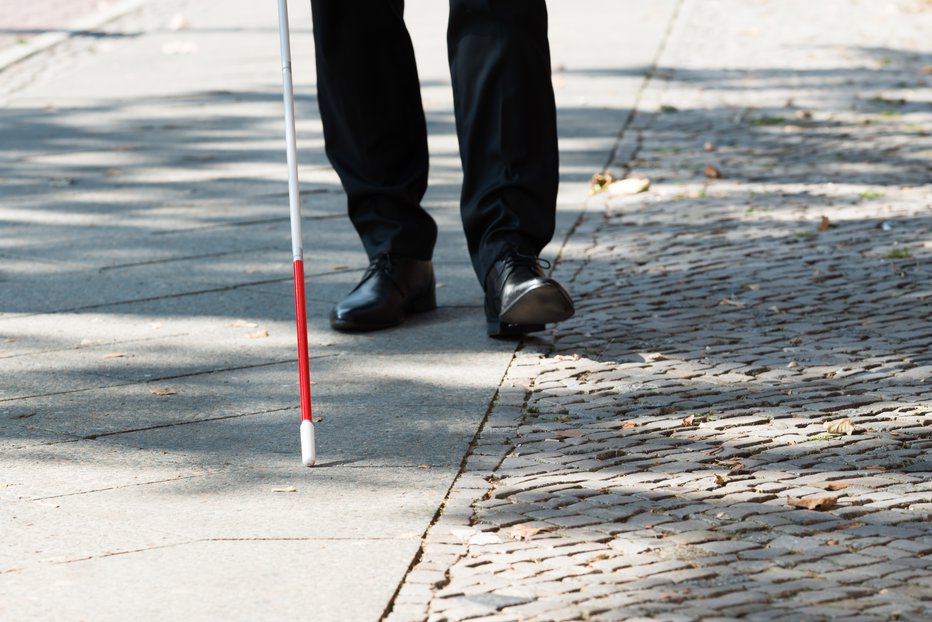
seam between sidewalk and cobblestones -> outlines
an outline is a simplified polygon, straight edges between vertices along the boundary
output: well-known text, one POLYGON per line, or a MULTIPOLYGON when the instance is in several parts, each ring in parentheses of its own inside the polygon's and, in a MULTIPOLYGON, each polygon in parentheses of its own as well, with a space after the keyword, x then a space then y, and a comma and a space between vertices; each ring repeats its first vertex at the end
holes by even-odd
MULTIPOLYGON (((611 169, 617 176, 649 177, 652 189, 634 196, 595 195, 555 269, 579 300, 577 317, 557 327, 552 342, 530 340, 517 351, 479 438, 385 618, 390 622, 474 620, 508 622, 531 620, 928 620, 932 615, 932 442, 929 438, 932 326, 929 322, 932 215, 922 181, 929 171, 919 155, 928 142, 929 105, 898 115, 885 114, 884 101, 827 106, 805 87, 783 85, 765 73, 716 76, 714 86, 678 66, 691 37, 679 23, 677 49, 666 54, 619 144, 611 169), (826 425, 846 420, 855 426, 852 434, 831 433, 826 425), (867 167, 871 153, 882 153, 898 165, 867 167), (788 499, 825 500, 811 509, 790 506, 788 499)), ((883 70, 877 89, 913 79, 919 60, 906 58, 883 70)), ((693 6, 689 19, 704 22, 693 6)))

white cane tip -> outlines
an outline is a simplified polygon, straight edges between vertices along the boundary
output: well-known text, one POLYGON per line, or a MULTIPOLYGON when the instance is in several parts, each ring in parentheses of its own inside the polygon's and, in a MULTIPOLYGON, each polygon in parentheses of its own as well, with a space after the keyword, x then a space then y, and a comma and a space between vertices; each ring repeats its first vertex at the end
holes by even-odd
POLYGON ((300 432, 302 459, 304 466, 310 467, 314 465, 316 461, 316 443, 314 427, 310 420, 303 420, 300 426, 300 432))

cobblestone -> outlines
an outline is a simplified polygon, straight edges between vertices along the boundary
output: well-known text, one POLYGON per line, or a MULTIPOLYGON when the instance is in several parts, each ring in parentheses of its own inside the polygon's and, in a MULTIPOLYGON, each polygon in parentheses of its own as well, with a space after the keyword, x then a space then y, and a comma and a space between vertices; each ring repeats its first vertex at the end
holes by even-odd
MULTIPOLYGON (((930 11, 905 14, 892 3, 792 3, 808 17, 790 27, 754 28, 754 45, 733 25, 772 23, 772 12, 783 2, 717 2, 715 11, 685 0, 657 68, 616 150, 614 174, 649 177, 653 181, 648 193, 619 197, 598 194, 591 201, 555 268, 577 297, 578 316, 560 325, 550 338, 528 339, 511 369, 527 387, 520 421, 496 426, 514 446, 491 475, 475 527, 513 541, 517 546, 497 549, 474 546, 454 565, 449 586, 456 592, 458 568, 467 563, 474 575, 537 588, 532 599, 475 618, 515 615, 520 620, 932 620, 932 330, 929 329, 932 223, 927 187, 932 105, 922 57, 865 34, 835 31, 834 49, 812 47, 832 11, 847 11, 852 20, 878 19, 879 4, 889 8, 883 19, 929 21, 930 11), (837 505, 824 511, 792 508, 786 499, 836 496, 837 505), (824 424, 850 418, 858 428, 852 436, 829 435, 824 424), (722 173, 706 176, 708 164, 722 173)), ((425 618, 441 611, 451 620, 445 591, 422 603, 425 618)))

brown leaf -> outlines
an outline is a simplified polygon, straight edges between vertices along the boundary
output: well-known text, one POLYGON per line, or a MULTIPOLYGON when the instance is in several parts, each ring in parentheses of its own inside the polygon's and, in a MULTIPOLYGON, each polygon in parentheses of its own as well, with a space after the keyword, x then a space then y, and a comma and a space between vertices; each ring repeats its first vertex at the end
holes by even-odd
POLYGON ((722 173, 718 168, 711 164, 706 164, 704 172, 706 177, 713 179, 718 179, 722 177, 722 173))
POLYGON ((730 306, 738 308, 744 308, 746 305, 742 302, 727 298, 723 298, 719 303, 719 306, 730 306))
POLYGON ((345 265, 340 264, 342 265, 334 265, 332 269, 336 271, 340 271, 347 270, 349 266, 345 265))
POLYGON ((636 428, 637 425, 635 421, 631 420, 629 420, 624 423, 622 427, 624 429, 632 429, 636 428))
POLYGON ((694 425, 695 415, 689 415, 688 417, 684 418, 681 422, 683 426, 688 426, 686 427, 692 426, 694 425))
POLYGON ((258 324, 254 322, 250 322, 245 320, 237 320, 227 326, 234 328, 253 328, 258 327, 258 324))
POLYGON ((581 359, 581 356, 578 354, 571 355, 556 355, 554 359, 561 361, 577 361, 581 359))
POLYGON ((841 525, 837 527, 832 528, 831 531, 836 531, 849 529, 858 528, 865 526, 867 524, 864 522, 856 521, 841 525))
POLYGON ((819 497, 811 497, 803 499, 799 499, 787 496, 787 503, 791 506, 818 511, 825 511, 835 507, 838 498, 833 496, 819 497))
POLYGON ((524 524, 520 524, 512 526, 507 532, 510 537, 516 540, 526 540, 543 531, 550 531, 552 528, 547 529, 539 527, 534 527, 524 524))
POLYGON ((570 438, 581 437, 585 434, 583 432, 576 430, 562 430, 557 432, 556 431, 556 435, 561 437, 570 438))
POLYGON ((315 417, 317 416, 311 418, 312 423, 318 423, 323 421, 323 418, 321 417, 315 417))
POLYGON ((425 469, 423 470, 431 469, 431 466, 427 464, 422 464, 417 466, 418 469, 425 469))
POLYGON ((126 353, 110 353, 105 355, 101 358, 105 359, 126 358, 132 357, 130 356, 132 355, 126 353))
POLYGON ((246 336, 251 339, 258 339, 265 338, 269 337, 269 331, 266 329, 261 329, 253 333, 246 334, 246 336))
POLYGON ((818 228, 818 231, 823 232, 828 230, 831 226, 829 218, 823 215, 821 218, 821 222, 818 228))
POLYGON ((849 484, 844 482, 831 482, 824 486, 825 489, 829 491, 836 491, 845 489, 849 487, 849 484))
POLYGON ((651 182, 648 178, 640 177, 632 177, 613 182, 608 187, 608 192, 613 196, 638 194, 648 190, 651 182))
POLYGON ((839 434, 852 435, 857 430, 854 424, 850 419, 847 418, 839 420, 831 421, 823 423, 825 430, 831 434, 839 434))
POLYGON ((590 194, 597 194, 603 191, 616 180, 611 173, 596 173, 591 179, 589 184, 590 194))
POLYGON ((162 389, 154 389, 150 391, 152 395, 161 396, 165 396, 176 395, 178 392, 170 389, 164 388, 162 389))
POLYGON ((714 474, 716 486, 720 487, 724 486, 728 483, 728 479, 725 477, 721 475, 716 473, 715 476, 714 474))
POLYGON ((873 466, 868 466, 862 467, 866 470, 870 470, 885 471, 888 469, 884 466, 878 465, 871 465, 873 466))
POLYGON ((807 110, 801 110, 796 112, 795 117, 801 119, 809 119, 813 116, 811 111, 807 110))
POLYGON ((277 493, 293 493, 298 492, 296 488, 292 486, 287 487, 282 487, 272 488, 270 492, 277 493))

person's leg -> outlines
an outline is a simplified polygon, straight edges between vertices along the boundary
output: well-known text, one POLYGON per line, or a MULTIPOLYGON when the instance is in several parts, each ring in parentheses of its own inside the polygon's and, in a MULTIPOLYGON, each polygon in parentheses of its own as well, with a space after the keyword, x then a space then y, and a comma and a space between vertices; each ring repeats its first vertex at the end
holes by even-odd
POLYGON ((495 337, 519 335, 544 329, 546 324, 566 319, 574 314, 572 299, 560 283, 545 275, 537 257, 553 236, 559 175, 556 112, 552 83, 545 0, 452 0, 448 42, 459 143, 464 172, 461 206, 464 228, 474 269, 486 292, 485 307, 488 334, 495 337))
POLYGON ((465 174, 461 202, 462 216, 470 254, 479 280, 485 286, 487 274, 497 259, 512 251, 536 257, 553 236, 558 182, 558 153, 555 104, 551 76, 546 0, 451 0, 448 45, 461 156, 465 174))
POLYGON ((420 204, 427 185, 428 163, 426 128, 413 49, 403 18, 403 0, 312 0, 318 81, 318 95, 328 158, 339 175, 347 195, 349 215, 370 258, 386 253, 422 260, 430 260, 436 238, 437 226, 420 204))
POLYGON ((331 327, 344 331, 369 331, 401 324, 406 315, 436 308, 434 272, 430 261, 437 234, 436 224, 420 204, 427 186, 428 164, 426 128, 413 49, 403 18, 403 0, 312 0, 318 79, 318 96, 328 157, 339 175, 347 195, 349 214, 371 261, 359 284, 330 311, 331 327))

